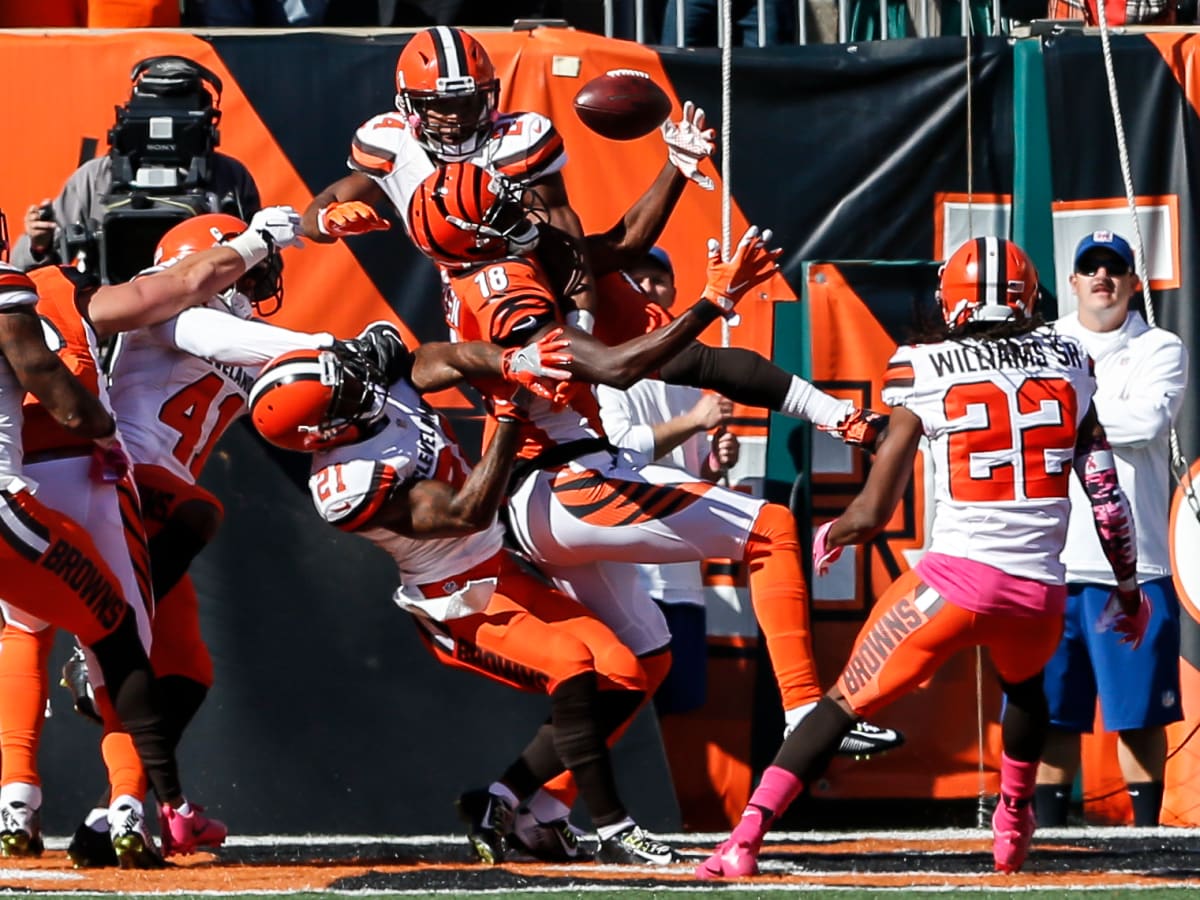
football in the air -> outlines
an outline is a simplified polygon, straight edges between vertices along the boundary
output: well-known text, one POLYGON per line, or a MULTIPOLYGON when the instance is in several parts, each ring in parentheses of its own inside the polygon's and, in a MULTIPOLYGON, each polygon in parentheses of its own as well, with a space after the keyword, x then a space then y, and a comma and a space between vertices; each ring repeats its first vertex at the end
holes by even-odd
POLYGON ((586 126, 601 136, 614 140, 632 140, 648 134, 658 128, 671 112, 671 102, 666 92, 652 80, 646 72, 630 69, 615 69, 595 78, 584 85, 574 99, 576 113, 586 126))

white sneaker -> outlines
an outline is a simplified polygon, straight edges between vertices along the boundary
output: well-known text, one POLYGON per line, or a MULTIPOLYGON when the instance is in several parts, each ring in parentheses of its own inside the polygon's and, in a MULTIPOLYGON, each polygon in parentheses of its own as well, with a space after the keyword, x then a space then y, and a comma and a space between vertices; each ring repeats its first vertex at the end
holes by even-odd
POLYGON ((109 835, 119 866, 124 869, 153 869, 162 868, 166 865, 158 851, 147 829, 143 809, 137 801, 122 796, 109 808, 109 835))
POLYGON ((40 857, 44 849, 40 823, 40 812, 38 808, 22 801, 9 801, 0 806, 0 852, 5 857, 40 857))

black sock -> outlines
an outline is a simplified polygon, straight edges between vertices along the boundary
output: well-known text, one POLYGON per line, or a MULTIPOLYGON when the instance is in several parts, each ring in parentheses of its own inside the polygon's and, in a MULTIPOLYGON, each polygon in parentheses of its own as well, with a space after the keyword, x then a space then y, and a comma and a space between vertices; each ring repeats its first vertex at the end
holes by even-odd
POLYGON ((90 647, 99 663, 114 708, 123 726, 132 739, 149 781, 154 789, 160 803, 169 803, 183 797, 170 726, 163 712, 163 705, 158 685, 139 637, 134 612, 127 608, 121 622, 114 631, 90 647))
POLYGON ((1035 786, 1034 801, 1035 815, 1038 826, 1043 827, 1062 827, 1066 826, 1072 788, 1070 784, 1039 784, 1035 786))
POLYGON ((160 691, 173 742, 177 745, 184 731, 202 704, 209 689, 203 684, 181 675, 168 675, 158 679, 160 691))
POLYGON ((856 720, 829 697, 822 697, 815 707, 789 735, 775 757, 773 764, 797 775, 806 784, 810 784, 824 772, 839 747, 842 738, 850 729, 856 720))
POLYGON ((1134 825, 1138 827, 1152 827, 1158 825, 1161 811, 1164 787, 1162 782, 1128 783, 1127 788, 1133 808, 1134 818, 1134 825))
POLYGON ((510 788, 516 796, 523 801, 534 793, 542 784, 561 773, 564 768, 554 744, 554 731, 552 723, 548 722, 541 726, 516 760, 508 767, 499 780, 510 788))
POLYGON ((618 823, 628 816, 620 799, 604 733, 597 720, 598 691, 595 674, 590 672, 566 680, 551 694, 555 747, 562 762, 573 774, 581 796, 595 825, 599 828, 618 823))

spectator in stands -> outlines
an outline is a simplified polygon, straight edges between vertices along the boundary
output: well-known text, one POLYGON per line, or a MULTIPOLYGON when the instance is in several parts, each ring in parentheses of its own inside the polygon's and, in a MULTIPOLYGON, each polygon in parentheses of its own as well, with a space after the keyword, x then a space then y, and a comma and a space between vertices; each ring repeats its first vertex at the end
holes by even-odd
POLYGON ((1133 806, 1135 826, 1157 825, 1162 802, 1166 748, 1165 725, 1181 720, 1179 656, 1180 640, 1179 605, 1172 581, 1167 536, 1170 491, 1169 430, 1183 400, 1189 374, 1186 348, 1175 334, 1149 326, 1131 304, 1139 285, 1134 253, 1125 238, 1102 230, 1085 236, 1077 247, 1070 281, 1079 309, 1056 322, 1057 331, 1078 338, 1094 361, 1097 388, 1093 403, 1112 446, 1119 481, 1129 500, 1135 527, 1138 563, 1136 578, 1153 609, 1144 644, 1132 653, 1112 632, 1098 633, 1093 627, 1115 583, 1093 528, 1091 507, 1078 485, 1071 484, 1071 515, 1062 561, 1067 567, 1068 593, 1064 638, 1046 670, 1045 685, 1051 713, 1051 731, 1037 776, 1036 809, 1039 825, 1064 826, 1071 788, 1080 764, 1080 734, 1091 732, 1098 693, 1106 730, 1118 732, 1118 759, 1133 806))
MULTIPOLYGON (((62 264, 61 241, 63 230, 77 223, 90 221, 103 222, 107 211, 103 200, 114 188, 114 171, 117 149, 113 146, 107 155, 87 161, 68 178, 56 200, 45 198, 27 208, 24 220, 24 233, 18 238, 12 251, 12 264, 27 270, 38 266, 62 264)), ((131 77, 133 94, 150 89, 148 85, 153 82, 155 90, 179 98, 181 104, 212 106, 213 112, 211 124, 214 134, 219 116, 220 81, 193 61, 180 57, 158 57, 140 61, 134 66, 131 77)), ((250 173, 239 160, 213 151, 207 158, 206 187, 217 199, 221 209, 204 212, 224 211, 246 220, 261 207, 258 189, 250 173)), ((175 222, 165 222, 161 234, 153 235, 147 246, 150 252, 159 237, 175 222)), ((131 270, 135 271, 151 264, 149 257, 131 270)))
MULTIPOLYGON (((1176 0, 1126 0, 1122 3, 1104 3, 1108 26, 1139 25, 1173 25, 1176 21, 1176 0)), ((1050 0, 1047 15, 1049 19, 1082 20, 1087 26, 1099 26, 1098 0, 1050 0)))
MULTIPOLYGON (((734 46, 765 46, 792 42, 795 34, 795 4, 781 0, 731 0, 733 7, 732 17, 734 46), (759 27, 759 6, 762 2, 764 21, 761 35, 759 27)), ((662 44, 667 45, 678 45, 677 3, 684 2, 683 46, 718 46, 720 7, 718 0, 668 0, 663 15, 662 44)))

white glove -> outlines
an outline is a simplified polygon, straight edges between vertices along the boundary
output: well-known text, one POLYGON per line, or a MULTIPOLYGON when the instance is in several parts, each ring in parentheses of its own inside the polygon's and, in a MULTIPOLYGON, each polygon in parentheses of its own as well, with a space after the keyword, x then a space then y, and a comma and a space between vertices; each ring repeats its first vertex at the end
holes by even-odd
POLYGON ((274 206, 259 210, 250 221, 248 230, 268 235, 277 248, 304 247, 300 238, 301 232, 301 215, 291 206, 274 206))
POLYGON ((662 124, 661 132, 668 149, 669 160, 684 176, 693 181, 706 191, 714 191, 714 181, 698 171, 698 164, 715 152, 715 129, 705 128, 705 112, 687 100, 683 106, 682 117, 679 122, 667 121, 662 124))

